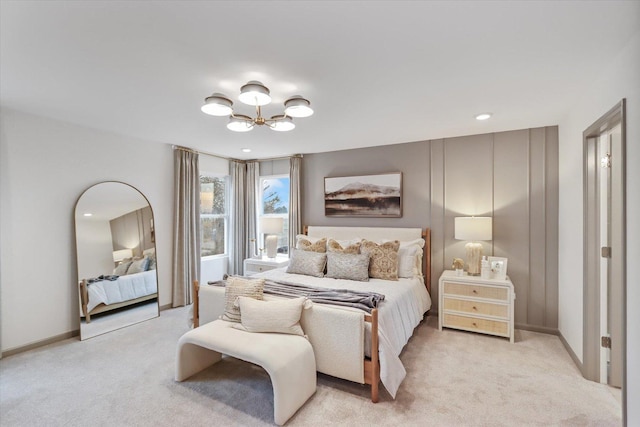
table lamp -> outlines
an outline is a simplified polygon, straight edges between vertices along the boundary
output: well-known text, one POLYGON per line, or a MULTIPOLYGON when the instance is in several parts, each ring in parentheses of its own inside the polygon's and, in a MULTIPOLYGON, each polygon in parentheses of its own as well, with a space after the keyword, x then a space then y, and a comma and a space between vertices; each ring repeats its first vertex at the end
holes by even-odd
POLYGON ((112 252, 114 264, 115 263, 117 263, 125 259, 134 257, 133 256, 132 249, 120 249, 122 250, 117 250, 112 252))
POLYGON ((265 247, 268 258, 275 258, 277 254, 277 248, 278 234, 281 234, 283 230, 283 218, 275 217, 260 217, 260 230, 265 236, 265 247))
POLYGON ((460 240, 465 240, 470 241, 465 245, 466 251, 466 261, 468 265, 468 274, 475 276, 480 274, 481 268, 481 261, 483 253, 483 246, 479 241, 492 239, 492 217, 455 217, 454 222, 454 227, 455 239, 460 240))

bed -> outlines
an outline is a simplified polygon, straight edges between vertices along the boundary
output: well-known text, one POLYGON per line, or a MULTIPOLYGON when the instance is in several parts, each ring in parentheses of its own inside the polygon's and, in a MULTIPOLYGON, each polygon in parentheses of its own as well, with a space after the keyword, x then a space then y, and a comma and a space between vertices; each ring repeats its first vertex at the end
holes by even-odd
POLYGON ((155 268, 135 273, 127 274, 119 276, 115 275, 105 276, 105 280, 94 280, 83 279, 79 284, 81 311, 86 323, 90 323, 92 314, 93 315, 121 308, 142 302, 152 300, 158 296, 157 289, 157 277, 155 268))
MULTIPOLYGON (((407 373, 398 357, 417 326, 431 307, 430 290, 430 230, 417 228, 337 227, 308 226, 304 232, 310 243, 315 244, 323 238, 340 242, 346 248, 350 243, 367 240, 382 245, 396 240, 400 243, 398 253, 398 272, 404 263, 404 273, 396 281, 370 277, 367 281, 330 278, 288 273, 292 266, 267 271, 250 277, 260 277, 280 283, 289 282, 329 289, 346 289, 354 291, 371 291, 384 295, 384 300, 369 313, 354 308, 314 303, 311 309, 304 310, 300 322, 314 349, 318 371, 326 374, 358 383, 371 385, 371 398, 374 403, 378 401, 378 386, 380 381, 393 398, 407 373), (421 241, 424 247, 406 257, 406 249, 421 241)), ((200 286, 196 285, 194 308, 194 325, 203 324, 219 318, 224 311, 225 298, 224 287, 207 285, 200 286)), ((264 294, 264 300, 282 297, 264 294)), ((302 235, 298 237, 296 247, 305 239, 302 235)), ((296 253, 292 250, 292 262, 296 253)))

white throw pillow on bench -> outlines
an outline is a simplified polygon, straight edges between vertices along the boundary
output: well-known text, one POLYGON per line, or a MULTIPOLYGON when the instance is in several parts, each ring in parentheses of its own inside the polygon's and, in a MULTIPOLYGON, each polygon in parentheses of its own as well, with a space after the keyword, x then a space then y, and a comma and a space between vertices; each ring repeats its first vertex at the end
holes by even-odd
MULTIPOLYGON (((306 298, 302 297, 292 299, 264 301, 240 296, 237 302, 239 306, 241 315, 241 325, 233 325, 234 328, 252 332, 260 333, 265 332, 299 335, 304 336, 304 332, 300 324, 302 310, 305 306, 306 298)), ((312 304, 309 300, 307 304, 312 304)))

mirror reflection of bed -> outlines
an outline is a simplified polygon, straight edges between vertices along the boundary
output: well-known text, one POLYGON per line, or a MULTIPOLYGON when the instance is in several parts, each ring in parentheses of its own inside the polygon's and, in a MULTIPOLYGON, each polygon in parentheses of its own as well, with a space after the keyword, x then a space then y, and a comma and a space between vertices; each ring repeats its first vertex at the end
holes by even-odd
POLYGON ((155 238, 152 209, 144 195, 132 186, 119 182, 103 182, 90 187, 80 197, 75 208, 76 241, 78 268, 78 286, 80 321, 80 338, 83 340, 159 316, 156 265, 155 238))

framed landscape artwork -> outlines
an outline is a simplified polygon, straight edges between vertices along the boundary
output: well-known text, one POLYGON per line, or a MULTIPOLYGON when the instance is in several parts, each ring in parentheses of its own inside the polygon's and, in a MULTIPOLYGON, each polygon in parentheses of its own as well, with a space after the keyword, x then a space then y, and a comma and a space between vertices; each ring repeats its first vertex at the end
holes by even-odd
POLYGON ((398 173, 344 177, 325 177, 324 186, 325 216, 383 217, 402 217, 402 173, 398 173))

